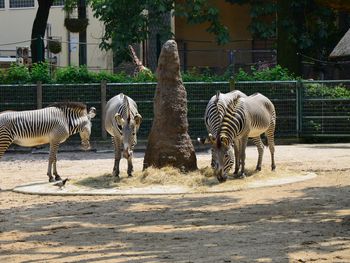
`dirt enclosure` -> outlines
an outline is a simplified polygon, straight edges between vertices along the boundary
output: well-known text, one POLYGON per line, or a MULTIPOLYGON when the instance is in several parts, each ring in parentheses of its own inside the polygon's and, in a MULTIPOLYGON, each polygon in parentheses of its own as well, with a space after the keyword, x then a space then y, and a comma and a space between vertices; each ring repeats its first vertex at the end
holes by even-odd
MULTIPOLYGON (((203 193, 172 195, 98 196, 50 196, 21 194, 10 191, 17 185, 46 180, 47 154, 30 154, 6 153, 0 163, 0 256, 0 262, 268 262, 350 262, 350 144, 304 145, 276 146, 277 175, 288 172, 297 173, 313 172, 318 176, 304 182, 221 193, 203 193)), ((61 152, 58 156, 58 168, 61 175, 76 180, 92 177, 100 177, 111 172, 113 164, 113 152, 61 152)), ((251 170, 255 167, 257 155, 255 147, 248 147, 246 167, 251 170)), ((203 168, 210 165, 210 154, 200 152, 197 156, 199 167, 203 168)), ((135 171, 141 170, 143 154, 137 153, 134 161, 135 171)), ((264 155, 263 172, 269 170, 270 160, 267 148, 264 155)), ((122 160, 122 180, 127 180, 125 171, 126 161, 122 160)))

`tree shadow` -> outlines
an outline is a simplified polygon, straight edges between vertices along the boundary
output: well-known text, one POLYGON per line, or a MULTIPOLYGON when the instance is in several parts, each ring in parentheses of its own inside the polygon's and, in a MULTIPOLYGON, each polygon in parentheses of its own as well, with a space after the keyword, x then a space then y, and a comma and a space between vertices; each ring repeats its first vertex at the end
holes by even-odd
POLYGON ((12 257, 28 255, 26 262, 37 262, 42 260, 88 262, 95 261, 118 260, 125 262, 254 262, 266 260, 270 262, 291 262, 291 254, 306 250, 322 258, 324 254, 349 248, 349 216, 340 212, 348 207, 349 186, 344 187, 320 187, 306 188, 294 198, 272 199, 268 202, 253 204, 246 201, 239 205, 241 193, 231 194, 184 195, 163 197, 112 197, 100 200, 93 197, 85 197, 80 200, 72 197, 63 197, 61 202, 48 201, 32 206, 24 206, 8 209, 0 209, 1 233, 17 232, 21 238, 0 238, 3 256, 12 253, 12 257), (51 244, 44 252, 30 247, 13 251, 8 249, 9 245, 17 242, 33 244, 51 244), (97 257, 89 256, 93 252, 97 257))

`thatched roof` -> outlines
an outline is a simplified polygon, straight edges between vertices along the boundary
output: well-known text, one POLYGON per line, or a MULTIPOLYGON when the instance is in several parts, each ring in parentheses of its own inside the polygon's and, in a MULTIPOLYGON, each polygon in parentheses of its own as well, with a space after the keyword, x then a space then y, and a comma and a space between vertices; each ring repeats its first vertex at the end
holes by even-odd
POLYGON ((331 53, 329 57, 331 58, 335 58, 346 57, 350 56, 350 29, 349 29, 336 46, 331 53))

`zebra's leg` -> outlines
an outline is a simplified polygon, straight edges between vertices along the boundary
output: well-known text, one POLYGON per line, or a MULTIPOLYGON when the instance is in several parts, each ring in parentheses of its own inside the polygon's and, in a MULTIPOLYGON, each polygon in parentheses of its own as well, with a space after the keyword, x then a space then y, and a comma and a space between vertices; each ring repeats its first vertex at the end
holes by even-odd
POLYGON ((12 144, 13 140, 13 139, 8 136, 1 136, 2 134, 0 133, 0 160, 10 145, 12 144))
POLYGON ((132 177, 133 168, 132 157, 133 156, 129 156, 129 158, 127 160, 128 164, 127 171, 128 177, 132 177))
POLYGON ((274 137, 275 125, 271 126, 266 132, 267 140, 271 156, 271 170, 274 171, 276 167, 275 162, 274 156, 275 148, 274 137))
POLYGON ((211 168, 214 169, 216 168, 216 156, 215 149, 213 146, 211 149, 211 168))
POLYGON ((58 175, 57 170, 56 164, 57 160, 57 152, 58 150, 59 142, 50 142, 50 151, 49 158, 48 169, 47 174, 49 178, 49 182, 53 182, 56 180, 61 180, 61 177, 58 175), (53 171, 53 175, 55 176, 55 179, 52 175, 52 171, 53 171))
POLYGON ((246 153, 245 153, 248 140, 248 136, 244 136, 240 141, 240 151, 241 169, 241 173, 240 177, 243 178, 245 178, 246 177, 245 172, 245 163, 246 153))
POLYGON ((118 178, 119 178, 119 172, 120 174, 119 166, 121 158, 121 144, 119 140, 115 137, 113 135, 112 140, 112 142, 114 146, 115 157, 113 170, 112 175, 118 178))
POLYGON ((237 177, 238 175, 240 164, 240 150, 239 152, 240 146, 240 141, 238 140, 236 141, 235 141, 233 146, 234 150, 235 160, 235 165, 234 174, 233 172, 234 177, 237 177))
POLYGON ((261 136, 259 136, 252 138, 252 139, 257 148, 258 152, 258 160, 256 168, 256 171, 261 171, 262 160, 263 158, 264 149, 264 145, 260 137, 261 136))

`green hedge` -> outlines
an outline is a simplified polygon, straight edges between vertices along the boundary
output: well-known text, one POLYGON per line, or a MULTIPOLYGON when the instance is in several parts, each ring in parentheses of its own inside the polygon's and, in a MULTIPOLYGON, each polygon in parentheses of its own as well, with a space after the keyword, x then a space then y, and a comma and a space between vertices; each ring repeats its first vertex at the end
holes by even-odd
MULTIPOLYGON (((59 84, 78 83, 98 83, 104 80, 111 83, 129 83, 152 82, 156 82, 156 75, 148 72, 142 72, 133 77, 123 72, 119 73, 112 73, 105 71, 96 72, 90 71, 84 66, 77 67, 73 66, 63 67, 57 69, 51 74, 49 64, 43 63, 41 64, 34 64, 30 70, 24 66, 12 64, 9 69, 4 69, 0 70, 0 84, 30 84, 39 81, 43 83, 55 83, 59 84)), ((182 78, 184 82, 204 82, 227 81, 233 79, 236 81, 247 81, 264 80, 268 81, 281 80, 295 80, 296 78, 285 69, 277 65, 276 67, 259 70, 252 68, 250 72, 246 72, 241 69, 233 77, 230 70, 221 75, 213 74, 209 69, 199 70, 197 68, 193 68, 185 73, 182 73, 182 78)))

